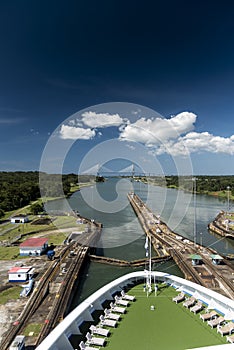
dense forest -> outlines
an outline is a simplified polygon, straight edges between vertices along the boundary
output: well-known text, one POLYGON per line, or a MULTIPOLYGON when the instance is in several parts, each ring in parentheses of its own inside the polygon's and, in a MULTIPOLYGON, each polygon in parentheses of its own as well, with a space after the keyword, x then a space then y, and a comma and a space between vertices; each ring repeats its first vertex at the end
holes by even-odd
POLYGON ((40 194, 38 180, 38 172, 0 172, 0 207, 1 213, 5 211, 10 211, 24 206, 28 204, 32 201, 40 197, 40 194))
POLYGON ((229 188, 230 194, 234 195, 234 176, 203 176, 189 177, 183 176, 178 178, 178 176, 172 176, 170 177, 166 177, 167 187, 171 187, 175 186, 185 190, 192 191, 195 189, 197 193, 210 193, 214 192, 227 191, 229 188))
POLYGON ((197 193, 211 193, 223 191, 224 192, 230 191, 230 195, 234 196, 234 176, 229 175, 223 176, 216 176, 201 175, 197 176, 179 176, 151 177, 150 181, 158 185, 165 186, 173 188, 179 188, 188 191, 193 192, 195 189, 197 193))
MULTIPOLYGON (((90 175, 84 175, 68 174, 64 175, 54 174, 48 174, 35 171, 23 172, 20 171, 16 172, 0 172, 0 217, 3 216, 5 211, 11 211, 23 207, 33 201, 43 196, 48 197, 58 197, 71 194, 71 186, 76 186, 82 183, 85 183, 97 181, 104 181, 104 177, 97 177, 90 175)), ((196 181, 194 181, 194 177, 184 176, 171 176, 159 177, 141 178, 141 180, 162 186, 178 188, 188 191, 192 191, 196 190, 197 193, 206 193, 223 192, 226 196, 228 189, 230 196, 234 196, 234 176, 196 176, 196 181)))
POLYGON ((0 217, 3 216, 5 211, 11 211, 23 207, 33 201, 43 196, 50 197, 56 197, 64 195, 69 195, 70 193, 71 186, 78 183, 88 182, 95 178, 92 176, 88 176, 84 175, 80 176, 73 174, 61 175, 57 175, 28 171, 30 172, 0 172, 0 217), (40 178, 40 187, 39 184, 39 176, 40 178))

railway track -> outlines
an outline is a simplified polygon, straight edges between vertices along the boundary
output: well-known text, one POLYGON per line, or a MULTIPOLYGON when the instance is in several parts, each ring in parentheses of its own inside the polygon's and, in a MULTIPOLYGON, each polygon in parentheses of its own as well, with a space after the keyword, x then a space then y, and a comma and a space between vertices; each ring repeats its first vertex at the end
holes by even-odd
POLYGON ((30 323, 30 320, 41 306, 45 297, 49 292, 50 286, 60 273, 61 266, 71 250, 77 249, 77 255, 72 260, 68 270, 60 287, 54 302, 51 306, 51 310, 47 318, 50 322, 46 323, 43 327, 42 331, 39 336, 37 342, 38 343, 49 333, 64 316, 74 283, 77 277, 89 248, 87 247, 94 245, 99 238, 101 231, 101 225, 96 223, 90 222, 90 232, 86 233, 79 238, 77 242, 72 242, 63 248, 59 255, 59 259, 53 260, 48 268, 36 285, 25 307, 18 320, 8 329, 2 342, 1 343, 1 350, 7 350, 14 339, 17 335, 22 333, 26 325, 30 323))
POLYGON ((73 262, 65 276, 65 277, 57 294, 57 298, 55 299, 51 309, 47 317, 47 321, 44 325, 37 340, 36 346, 39 345, 42 340, 50 333, 52 329, 54 329, 59 322, 61 322, 65 315, 70 296, 75 282, 83 263, 85 257, 88 251, 88 247, 84 247, 80 246, 78 249, 76 257, 73 262))
POLYGON ((7 350, 17 334, 19 334, 22 332, 31 316, 35 313, 42 301, 49 288, 49 284, 56 272, 60 267, 61 260, 67 255, 72 245, 69 245, 64 248, 60 255, 61 259, 56 261, 54 260, 49 267, 42 277, 39 282, 34 289, 32 294, 25 308, 17 321, 13 324, 5 335, 4 339, 1 343, 1 350, 7 350))

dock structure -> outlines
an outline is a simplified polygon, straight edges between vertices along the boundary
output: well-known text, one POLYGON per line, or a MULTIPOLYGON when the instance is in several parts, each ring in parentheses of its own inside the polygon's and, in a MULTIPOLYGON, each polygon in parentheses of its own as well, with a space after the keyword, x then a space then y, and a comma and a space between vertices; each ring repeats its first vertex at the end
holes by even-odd
MULTIPOLYGON (((110 265, 126 267, 136 267, 145 266, 148 264, 148 260, 146 259, 139 259, 131 261, 122 260, 114 258, 107 257, 101 256, 91 255, 89 256, 91 261, 102 263, 110 265)), ((152 257, 152 262, 157 263, 170 260, 171 258, 169 254, 167 254, 163 256, 158 256, 152 257)))
POLYGON ((234 213, 229 213, 222 211, 220 212, 219 212, 215 219, 210 223, 208 225, 208 229, 213 232, 224 237, 234 239, 233 221, 232 219, 232 224, 230 228, 230 222, 231 221, 229 217, 230 217, 234 216, 234 213))
POLYGON ((234 299, 234 269, 228 260, 223 257, 214 261, 213 256, 219 256, 215 250, 198 244, 179 234, 174 232, 161 220, 159 216, 155 215, 137 195, 131 192, 128 196, 129 201, 139 220, 142 226, 144 231, 153 247, 157 246, 163 251, 172 257, 181 270, 184 274, 186 279, 199 284, 234 299))

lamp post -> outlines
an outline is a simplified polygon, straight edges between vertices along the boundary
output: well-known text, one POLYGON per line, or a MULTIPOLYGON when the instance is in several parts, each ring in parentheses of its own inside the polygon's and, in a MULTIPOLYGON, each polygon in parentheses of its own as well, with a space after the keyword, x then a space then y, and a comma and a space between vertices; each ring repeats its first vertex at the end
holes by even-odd
POLYGON ((227 186, 227 202, 228 200, 227 207, 227 213, 229 213, 229 208, 230 210, 229 205, 229 201, 230 197, 229 199, 230 194, 229 190, 230 192, 230 186, 227 186))
POLYGON ((200 232, 200 245, 202 249, 203 240, 202 242, 202 232, 200 232))
POLYGON ((194 234, 193 232, 194 236, 194 246, 196 246, 196 182, 197 178, 195 176, 193 179, 192 177, 193 185, 193 192, 194 198, 193 196, 194 204, 194 234))

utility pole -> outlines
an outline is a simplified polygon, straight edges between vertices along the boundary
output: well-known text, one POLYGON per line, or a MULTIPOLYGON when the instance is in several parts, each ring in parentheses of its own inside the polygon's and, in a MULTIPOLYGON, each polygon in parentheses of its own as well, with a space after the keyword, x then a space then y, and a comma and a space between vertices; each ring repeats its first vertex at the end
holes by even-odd
POLYGON ((230 198, 230 191, 229 193, 230 189, 230 186, 227 186, 227 197, 228 201, 227 206, 227 213, 229 213, 230 208, 229 204, 230 198))
POLYGON ((196 182, 197 178, 195 176, 193 179, 192 177, 193 183, 193 192, 194 208, 194 233, 193 231, 194 239, 194 246, 196 246, 196 234, 197 236, 196 229, 196 182))

